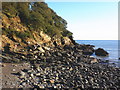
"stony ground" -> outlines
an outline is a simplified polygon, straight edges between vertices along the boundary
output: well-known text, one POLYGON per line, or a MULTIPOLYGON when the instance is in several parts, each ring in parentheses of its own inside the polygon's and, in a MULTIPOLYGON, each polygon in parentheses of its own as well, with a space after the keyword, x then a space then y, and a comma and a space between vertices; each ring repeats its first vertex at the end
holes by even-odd
MULTIPOLYGON (((82 49, 80 49, 81 45, 78 49, 78 47, 52 48, 51 50, 47 51, 44 53, 42 53, 38 51, 33 51, 26 56, 21 55, 11 56, 7 57, 5 58, 5 55, 2 55, 3 59, 6 59, 9 58, 10 61, 14 56, 14 60, 16 58, 22 61, 24 60, 28 63, 20 62, 19 64, 7 63, 3 63, 2 68, 3 73, 2 74, 3 79, 2 80, 2 84, 3 88, 47 88, 51 89, 56 88, 64 88, 62 89, 69 88, 77 88, 90 89, 97 88, 104 89, 119 90, 120 88, 120 68, 116 67, 113 67, 106 64, 102 64, 101 60, 99 60, 90 56, 91 55, 84 55, 82 49), (29 63, 28 61, 29 59, 29 63)), ((91 54, 91 50, 87 50, 90 51, 85 53, 89 54, 87 53, 91 54)))
POLYGON ((19 64, 5 63, 1 63, 2 73, 2 87, 5 88, 18 88, 19 86, 20 81, 19 78, 14 75, 14 73, 20 72, 22 69, 28 69, 29 67, 30 66, 26 63, 19 64))

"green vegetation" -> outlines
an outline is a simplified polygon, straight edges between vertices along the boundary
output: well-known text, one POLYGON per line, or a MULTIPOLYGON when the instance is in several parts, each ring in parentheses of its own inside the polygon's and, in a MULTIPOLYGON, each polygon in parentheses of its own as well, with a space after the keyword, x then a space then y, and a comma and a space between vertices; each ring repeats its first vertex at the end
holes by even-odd
POLYGON ((2 30, 2 34, 4 34, 11 38, 13 36, 15 36, 21 38, 23 40, 27 38, 33 38, 33 37, 30 32, 30 31, 21 32, 19 31, 14 30, 16 29, 11 29, 3 28, 2 30))
POLYGON ((10 18, 17 16, 19 16, 21 20, 22 24, 29 28, 30 31, 26 32, 19 32, 15 30, 9 29, 4 29, 3 32, 10 35, 12 31, 17 37, 22 38, 29 37, 33 37, 32 36, 30 32, 34 30, 35 32, 36 30, 39 34, 39 32, 42 31, 52 37, 55 35, 59 36, 57 37, 72 36, 72 33, 66 29, 67 25, 67 22, 62 18, 56 14, 53 10, 48 7, 46 3, 42 2, 28 3, 30 2, 3 2, 2 5, 3 10, 2 12, 10 18), (31 4, 32 8, 29 7, 31 4))

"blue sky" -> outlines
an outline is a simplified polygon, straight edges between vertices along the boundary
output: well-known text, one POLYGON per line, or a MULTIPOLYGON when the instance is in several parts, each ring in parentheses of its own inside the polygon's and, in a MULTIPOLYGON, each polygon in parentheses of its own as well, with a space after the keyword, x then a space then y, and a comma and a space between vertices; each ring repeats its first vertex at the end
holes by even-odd
POLYGON ((67 29, 73 32, 74 39, 77 40, 114 40, 118 39, 118 3, 116 2, 47 2, 48 6, 54 10, 57 14, 63 18, 68 22, 67 29))

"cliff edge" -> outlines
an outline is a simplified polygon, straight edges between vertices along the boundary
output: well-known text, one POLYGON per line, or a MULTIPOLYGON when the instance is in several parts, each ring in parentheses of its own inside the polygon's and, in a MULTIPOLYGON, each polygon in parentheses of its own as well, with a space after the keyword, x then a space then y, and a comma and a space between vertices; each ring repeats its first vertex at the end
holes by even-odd
POLYGON ((18 45, 17 49, 19 49, 18 52, 20 49, 24 49, 29 45, 35 45, 35 44, 44 46, 49 47, 61 46, 68 45, 74 45, 75 43, 75 42, 72 37, 72 33, 66 29, 67 27, 67 23, 63 18, 59 16, 50 8, 48 6, 45 2, 38 2, 34 3, 24 2, 25 3, 19 2, 3 2, 2 5, 3 10, 2 11, 2 26, 0 26, 2 29, 2 33, 1 38, 2 36, 2 48, 0 48, 3 52, 5 46, 8 44, 10 45, 10 50, 13 51, 14 51, 16 43, 18 45))

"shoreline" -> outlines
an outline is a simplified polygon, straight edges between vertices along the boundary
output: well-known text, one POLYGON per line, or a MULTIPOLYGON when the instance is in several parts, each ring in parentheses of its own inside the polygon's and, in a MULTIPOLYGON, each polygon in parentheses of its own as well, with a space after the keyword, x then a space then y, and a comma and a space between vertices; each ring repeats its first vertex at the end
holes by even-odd
MULTIPOLYGON (((119 82, 120 80, 120 68, 114 67, 108 65, 100 64, 102 63, 101 60, 95 58, 90 56, 91 55, 83 55, 86 54, 91 54, 91 51, 93 46, 87 45, 82 46, 80 45, 73 45, 75 46, 70 46, 58 47, 50 48, 50 50, 46 50, 44 53, 39 51, 34 50, 30 53, 27 55, 26 56, 22 54, 20 56, 19 54, 9 57, 10 58, 18 58, 22 61, 28 62, 27 64, 21 63, 15 66, 14 65, 12 66, 11 67, 15 67, 9 72, 10 76, 5 75, 10 78, 14 77, 17 78, 17 79, 12 82, 11 81, 11 85, 8 85, 10 83, 7 83, 6 82, 4 78, 3 82, 3 86, 9 86, 7 87, 2 87, 5 88, 30 88, 49 88, 47 89, 56 88, 78 88, 83 89, 96 88, 105 89, 103 88, 110 89, 116 89, 120 88, 119 82), (85 51, 81 49, 85 48, 89 51, 86 52, 86 49, 85 50, 85 51), (20 70, 16 70, 21 66, 22 67, 20 70), (23 65, 27 65, 26 67, 23 65)), ((5 70, 4 68, 7 67, 7 65, 5 66, 3 65, 2 69, 5 70)), ((9 79, 7 79, 8 82, 11 80, 9 79)), ((6 58, 3 58, 4 62, 5 61, 4 59, 6 58)), ((8 63, 10 64, 12 65, 12 63, 8 63)), ((8 69, 9 69, 10 65, 9 67, 8 65, 8 69)))
POLYGON ((107 60, 108 61, 109 59, 109 63, 113 63, 114 64, 118 67, 120 67, 120 59, 119 58, 120 56, 118 55, 119 53, 118 40, 77 40, 76 42, 80 44, 90 44, 95 45, 95 48, 94 49, 100 48, 104 48, 104 50, 106 50, 109 54, 109 56, 107 57, 102 57, 96 56, 95 54, 91 55, 97 58, 100 59, 102 59, 103 61, 107 60))

